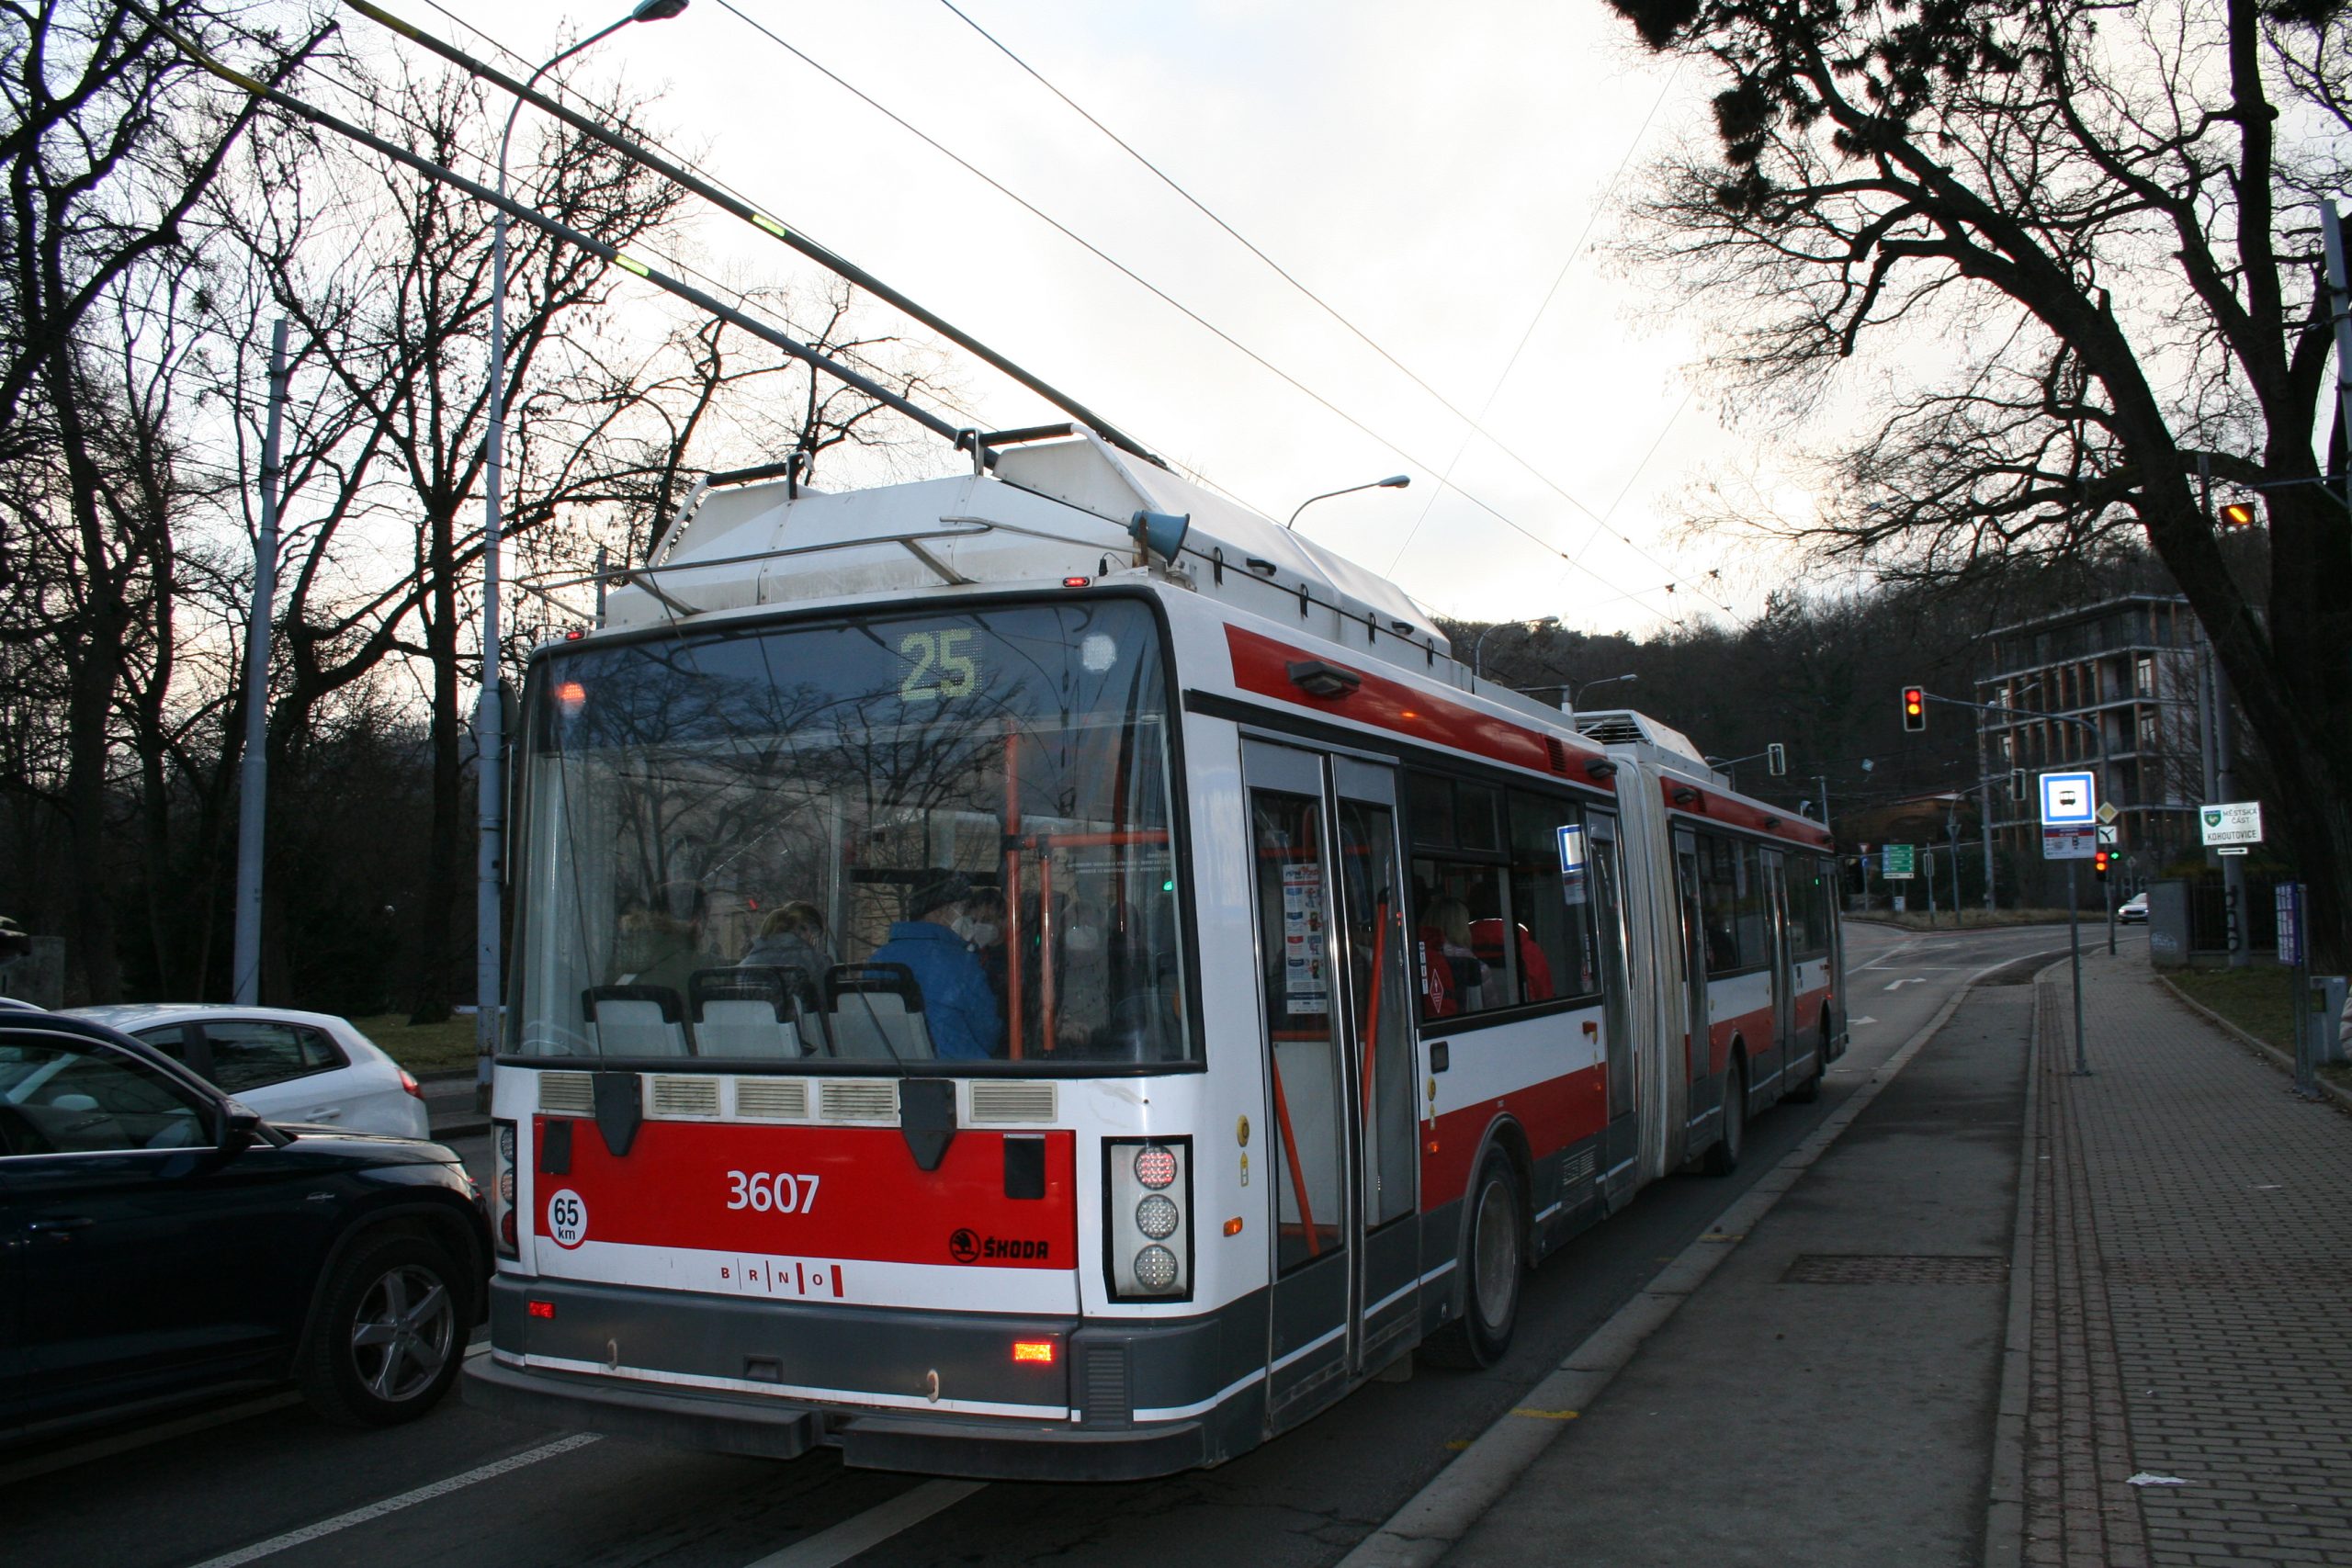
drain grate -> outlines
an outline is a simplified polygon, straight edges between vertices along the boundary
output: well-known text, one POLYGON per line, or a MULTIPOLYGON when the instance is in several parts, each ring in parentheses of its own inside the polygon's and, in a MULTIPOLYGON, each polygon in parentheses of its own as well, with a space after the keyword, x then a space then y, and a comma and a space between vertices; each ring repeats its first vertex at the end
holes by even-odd
POLYGON ((1967 1255, 1835 1255, 1800 1254, 1781 1278, 1785 1283, 1846 1285, 1892 1284, 1949 1286, 2003 1285, 2008 1281, 2008 1260, 2000 1257, 1967 1255))

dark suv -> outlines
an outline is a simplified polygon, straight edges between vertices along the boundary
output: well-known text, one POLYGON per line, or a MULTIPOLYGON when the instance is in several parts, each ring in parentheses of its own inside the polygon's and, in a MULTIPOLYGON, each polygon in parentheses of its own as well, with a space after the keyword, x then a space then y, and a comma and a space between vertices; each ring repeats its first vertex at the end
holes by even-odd
POLYGON ((321 1413, 348 1425, 386 1426, 424 1415, 452 1382, 485 1298, 490 1242, 478 1193, 449 1149, 425 1142, 274 1126, 164 1056, 103 1025, 52 1014, 0 1013, 0 1443, 243 1386, 294 1381, 321 1413))

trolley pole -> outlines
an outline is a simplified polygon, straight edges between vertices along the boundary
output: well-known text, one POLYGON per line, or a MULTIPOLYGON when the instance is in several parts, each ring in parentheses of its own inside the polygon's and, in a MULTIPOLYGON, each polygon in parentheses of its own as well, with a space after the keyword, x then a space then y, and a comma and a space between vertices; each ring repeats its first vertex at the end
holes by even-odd
POLYGON ((2080 954, 2079 915, 2077 897, 2077 862, 2071 858, 2066 861, 2075 1056, 2075 1076, 2090 1076, 2086 1053, 2080 954))

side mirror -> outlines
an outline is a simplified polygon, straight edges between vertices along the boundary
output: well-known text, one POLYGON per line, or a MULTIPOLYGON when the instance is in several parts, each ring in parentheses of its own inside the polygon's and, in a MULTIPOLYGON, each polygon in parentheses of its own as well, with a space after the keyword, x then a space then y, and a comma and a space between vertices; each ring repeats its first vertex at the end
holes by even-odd
POLYGON ((259 1114, 234 1099, 223 1101, 217 1148, 223 1157, 235 1155, 258 1141, 262 1120, 259 1114))

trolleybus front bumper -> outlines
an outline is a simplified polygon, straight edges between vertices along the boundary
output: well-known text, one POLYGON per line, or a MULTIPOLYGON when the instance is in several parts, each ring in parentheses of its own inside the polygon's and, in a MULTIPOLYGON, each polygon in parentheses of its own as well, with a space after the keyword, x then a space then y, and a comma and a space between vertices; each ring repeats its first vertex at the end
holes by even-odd
POLYGON ((1153 1369, 1189 1363, 1197 1375, 1216 1375, 1209 1346, 1237 1338, 1226 1313, 1173 1324, 1114 1324, 791 1304, 505 1276, 492 1282, 491 1353, 467 1363, 465 1401, 510 1418, 708 1450, 790 1459, 821 1445, 838 1448, 846 1465, 992 1480, 1143 1479, 1216 1463, 1255 1443, 1262 1430, 1261 1386, 1231 1388, 1171 1419, 1148 1419, 1133 1408, 1136 1382, 1154 1386, 1153 1369), (1052 1342, 1057 1363, 1014 1412, 973 1411, 988 1395, 1003 1411, 1010 1348, 1016 1337, 1052 1342), (808 1398, 814 1366, 841 1398, 808 1398), (944 1390, 936 1404, 915 1391, 944 1390))

